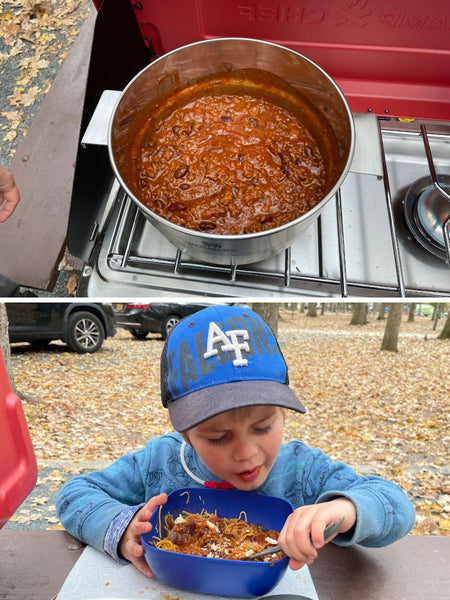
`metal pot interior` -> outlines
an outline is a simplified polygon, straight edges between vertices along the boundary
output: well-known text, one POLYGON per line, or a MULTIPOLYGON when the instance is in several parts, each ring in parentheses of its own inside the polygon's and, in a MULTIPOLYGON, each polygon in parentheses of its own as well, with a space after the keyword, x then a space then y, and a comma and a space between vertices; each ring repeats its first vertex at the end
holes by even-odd
MULTIPOLYGON (((354 143, 354 130, 352 117, 344 97, 336 85, 325 72, 309 60, 295 52, 274 44, 256 40, 228 38, 199 42, 170 52, 148 66, 135 77, 123 92, 111 120, 109 134, 109 151, 113 167, 119 180, 129 194, 140 206, 148 218, 169 238, 171 228, 180 230, 172 241, 179 247, 189 248, 189 244, 181 243, 183 230, 190 238, 197 236, 195 246, 201 245, 201 238, 212 240, 221 245, 217 238, 228 237, 190 230, 174 225, 152 212, 140 202, 136 170, 136 137, 142 129, 142 123, 157 111, 162 115, 205 94, 246 93, 261 97, 294 113, 313 136, 327 165, 326 192, 323 200, 312 210, 295 220, 292 225, 316 218, 325 202, 334 194, 347 173, 352 158, 354 143), (218 75, 221 83, 217 84, 218 75)), ((280 229, 290 228, 291 223, 275 229, 233 237, 238 238, 266 237, 280 229)), ((224 245, 238 257, 240 251, 238 240, 224 245)), ((290 243, 285 230, 282 237, 284 247, 290 243)), ((248 244, 244 252, 248 255, 248 244)), ((273 253, 273 239, 270 245, 273 253)))

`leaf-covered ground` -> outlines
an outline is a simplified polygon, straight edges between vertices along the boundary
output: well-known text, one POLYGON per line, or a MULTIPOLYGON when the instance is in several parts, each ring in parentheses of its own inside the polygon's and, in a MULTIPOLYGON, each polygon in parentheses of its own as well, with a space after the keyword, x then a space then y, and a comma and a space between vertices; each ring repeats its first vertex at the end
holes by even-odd
POLYGON ((93 6, 92 0, 0 0, 0 164, 8 166, 12 156, 22 140, 71 45, 77 36, 84 20, 93 6))
MULTIPOLYGON (((346 461, 362 474, 370 473, 385 476, 399 483, 414 501, 417 511, 415 534, 450 535, 450 461, 448 416, 450 392, 449 371, 449 342, 435 339, 445 323, 442 318, 434 332, 430 318, 418 317, 411 324, 404 319, 401 327, 398 353, 379 352, 385 324, 372 315, 367 326, 350 326, 350 314, 326 314, 313 319, 299 313, 283 311, 279 327, 279 340, 288 363, 292 387, 308 409, 307 415, 287 414, 285 439, 300 439, 327 452, 333 459, 346 461)), ((35 400, 26 402, 25 409, 40 469, 38 487, 15 515, 7 527, 60 528, 54 509, 55 496, 62 483, 75 473, 89 471, 143 446, 148 438, 171 430, 166 411, 161 406, 159 396, 159 359, 163 343, 156 335, 139 342, 120 329, 115 338, 107 340, 100 352, 90 356, 69 353, 61 343, 53 343, 46 351, 32 352, 27 345, 13 344, 13 369, 18 389, 35 400)))

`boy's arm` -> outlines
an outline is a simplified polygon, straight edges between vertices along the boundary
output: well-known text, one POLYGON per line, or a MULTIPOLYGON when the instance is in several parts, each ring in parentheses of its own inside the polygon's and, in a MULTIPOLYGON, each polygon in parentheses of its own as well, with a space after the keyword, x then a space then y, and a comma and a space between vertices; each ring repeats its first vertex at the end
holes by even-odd
POLYGON ((340 462, 335 463, 327 456, 320 451, 314 450, 314 457, 305 473, 305 497, 310 496, 310 504, 326 502, 341 497, 345 497, 352 501, 355 506, 357 516, 355 526, 348 531, 339 535, 333 540, 336 544, 345 546, 357 543, 367 547, 378 547, 390 544, 405 535, 414 527, 415 519, 415 513, 414 506, 402 489, 394 483, 378 476, 361 476, 344 463, 340 462))
POLYGON ((357 543, 367 547, 379 547, 387 545, 406 535, 415 525, 415 510, 413 505, 401 488, 392 482, 377 476, 364 476, 358 478, 345 489, 330 489, 322 494, 317 498, 316 503, 326 502, 339 497, 344 497, 352 501, 356 509, 356 522, 353 528, 347 532, 339 535, 334 541, 337 545, 345 546, 357 543))
POLYGON ((107 551, 114 556, 115 548, 110 552, 115 544, 105 538, 112 522, 122 514, 123 525, 124 529, 135 513, 145 501, 145 485, 142 462, 144 458, 144 451, 140 451, 133 454, 124 456, 107 468, 85 475, 74 477, 61 489, 56 502, 56 510, 59 517, 66 530, 75 537, 101 551, 107 551))

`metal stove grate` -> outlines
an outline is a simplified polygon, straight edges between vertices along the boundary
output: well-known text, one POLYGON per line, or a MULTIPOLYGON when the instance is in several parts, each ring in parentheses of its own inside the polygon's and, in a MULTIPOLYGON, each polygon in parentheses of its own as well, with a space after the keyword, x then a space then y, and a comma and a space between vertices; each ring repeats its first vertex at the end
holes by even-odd
MULTIPOLYGON (((142 212, 123 190, 119 191, 115 209, 119 214, 105 254, 108 267, 114 273, 141 276, 146 273, 165 278, 180 279, 180 290, 186 281, 191 280, 223 284, 228 283, 229 293, 222 294, 220 284, 218 291, 209 286, 207 294, 211 296, 245 296, 240 287, 244 281, 246 290, 255 287, 281 290, 281 295, 303 294, 326 295, 345 297, 350 295, 361 296, 445 296, 448 292, 406 286, 391 193, 391 188, 380 120, 378 130, 382 157, 383 181, 396 281, 389 284, 355 281, 350 280, 347 275, 346 244, 343 222, 341 190, 335 196, 337 236, 339 256, 339 277, 330 277, 323 273, 321 246, 322 227, 320 215, 317 222, 318 252, 318 275, 307 275, 292 269, 291 247, 285 251, 284 258, 278 261, 279 268, 269 270, 261 269, 260 265, 220 266, 195 260, 174 248, 171 257, 165 251, 159 256, 150 256, 133 250, 139 246, 139 238, 146 219, 142 212)), ((421 136, 432 181, 436 188, 446 197, 446 193, 439 185, 429 139, 435 134, 429 133, 425 125, 421 125, 420 132, 406 132, 401 135, 421 136)), ((450 219, 444 225, 444 236, 448 258, 450 254, 450 243, 449 239, 450 219)), ((447 257, 446 263, 448 273, 449 261, 447 257)), ((445 136, 450 140, 450 134, 445 136)), ((90 272, 83 274, 89 276, 90 272)))

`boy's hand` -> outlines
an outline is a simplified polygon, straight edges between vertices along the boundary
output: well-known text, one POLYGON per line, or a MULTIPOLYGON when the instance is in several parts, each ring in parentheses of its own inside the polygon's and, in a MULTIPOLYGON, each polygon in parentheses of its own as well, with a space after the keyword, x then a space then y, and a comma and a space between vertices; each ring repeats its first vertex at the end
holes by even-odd
POLYGON ((133 563, 143 574, 149 577, 154 576, 143 556, 144 552, 140 538, 141 535, 150 531, 152 527, 149 520, 154 510, 167 502, 167 494, 163 493, 150 499, 135 515, 124 532, 118 546, 119 553, 126 559, 133 563))
POLYGON ((11 216, 20 200, 20 196, 19 191, 15 183, 14 178, 11 172, 0 166, 0 223, 1 223, 11 216))
POLYGON ((278 541, 283 550, 290 558, 289 566, 295 571, 307 564, 311 564, 317 556, 317 550, 337 535, 349 530, 356 523, 356 509, 354 505, 349 499, 342 497, 331 501, 297 508, 287 519, 279 536, 278 541), (343 516, 344 520, 337 532, 325 542, 323 533, 326 526, 337 521, 343 516))

